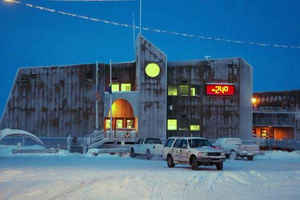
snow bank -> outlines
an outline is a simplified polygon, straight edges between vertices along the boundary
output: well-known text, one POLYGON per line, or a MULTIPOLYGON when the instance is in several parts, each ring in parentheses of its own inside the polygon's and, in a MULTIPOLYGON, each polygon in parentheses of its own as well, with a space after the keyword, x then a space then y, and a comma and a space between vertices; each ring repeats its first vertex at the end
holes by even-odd
POLYGON ((263 160, 267 159, 272 160, 283 160, 296 159, 300 159, 300 155, 299 152, 293 151, 295 152, 278 151, 267 151, 263 154, 265 155, 258 155, 254 158, 258 160, 263 160))

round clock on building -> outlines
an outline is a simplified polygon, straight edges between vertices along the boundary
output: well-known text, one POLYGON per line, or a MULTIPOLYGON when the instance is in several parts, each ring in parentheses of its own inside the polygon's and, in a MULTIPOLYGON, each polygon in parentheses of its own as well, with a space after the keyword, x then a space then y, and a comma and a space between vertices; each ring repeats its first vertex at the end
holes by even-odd
POLYGON ((145 70, 146 75, 151 78, 156 78, 160 73, 160 66, 158 64, 154 63, 150 63, 146 65, 145 70))

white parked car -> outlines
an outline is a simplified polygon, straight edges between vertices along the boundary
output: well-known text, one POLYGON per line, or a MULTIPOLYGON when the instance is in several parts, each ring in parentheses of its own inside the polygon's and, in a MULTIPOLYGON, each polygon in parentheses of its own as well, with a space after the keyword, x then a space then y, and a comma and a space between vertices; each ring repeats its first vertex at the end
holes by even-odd
POLYGON ((257 145, 254 141, 252 142, 249 141, 247 144, 242 142, 243 141, 239 138, 218 138, 214 144, 215 147, 222 149, 225 153, 227 158, 231 157, 232 159, 241 158, 246 158, 249 160, 253 160, 254 156, 260 153, 259 145, 257 145))
POLYGON ((157 156, 161 157, 162 155, 163 146, 161 140, 158 138, 140 138, 137 142, 137 143, 130 147, 130 155, 131 157, 135 157, 137 155, 142 155, 146 156, 147 159, 151 159, 153 156, 157 156))
POLYGON ((170 137, 167 141, 164 148, 163 157, 167 162, 169 168, 175 167, 175 164, 187 164, 191 165, 193 170, 197 169, 199 165, 204 165, 208 166, 215 165, 218 171, 223 169, 223 162, 225 159, 225 155, 223 151, 214 148, 211 144, 206 138, 198 137, 170 137))

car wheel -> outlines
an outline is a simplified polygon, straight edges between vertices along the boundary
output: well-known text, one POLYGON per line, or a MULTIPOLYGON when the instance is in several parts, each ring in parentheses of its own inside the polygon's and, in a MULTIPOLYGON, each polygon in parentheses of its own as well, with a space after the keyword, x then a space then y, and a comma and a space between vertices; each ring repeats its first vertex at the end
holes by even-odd
POLYGON ((247 159, 251 161, 252 161, 254 157, 252 156, 247 156, 247 159))
POLYGON ((216 166, 217 170, 223 170, 223 162, 219 162, 221 163, 217 163, 216 166))
POLYGON ((167 158, 167 163, 169 168, 173 168, 175 165, 173 159, 171 155, 168 155, 167 158))
POLYGON ((146 151, 146 159, 149 160, 152 158, 152 155, 149 149, 146 151))
POLYGON ((130 157, 132 157, 132 158, 136 157, 136 155, 133 148, 131 148, 130 151, 130 157))
POLYGON ((233 149, 230 154, 230 158, 231 160, 235 160, 237 158, 237 154, 233 149))
POLYGON ((191 162, 192 170, 197 170, 198 168, 198 163, 197 158, 193 156, 191 162))

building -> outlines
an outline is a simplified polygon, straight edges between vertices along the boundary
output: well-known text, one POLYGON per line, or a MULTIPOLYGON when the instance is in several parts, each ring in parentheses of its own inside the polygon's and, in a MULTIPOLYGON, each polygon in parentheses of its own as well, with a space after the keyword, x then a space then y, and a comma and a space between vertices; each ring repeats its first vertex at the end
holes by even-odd
POLYGON ((291 139, 300 140, 300 90, 296 90, 294 91, 282 91, 266 92, 254 93, 253 98, 253 135, 256 137, 279 140, 291 139))
POLYGON ((163 139, 172 136, 201 136, 212 138, 231 136, 245 138, 251 137, 252 119, 251 101, 252 93, 252 69, 242 58, 220 59, 215 59, 181 62, 169 62, 166 55, 143 37, 139 35, 136 45, 136 61, 115 64, 98 64, 98 72, 95 64, 85 64, 81 65, 23 68, 18 71, 0 123, 0 128, 16 128, 26 130, 39 136, 56 137, 64 137, 69 134, 83 136, 93 131, 97 125, 105 131, 106 137, 123 138, 134 140, 139 137, 158 137, 163 139))

